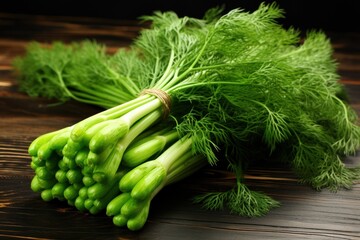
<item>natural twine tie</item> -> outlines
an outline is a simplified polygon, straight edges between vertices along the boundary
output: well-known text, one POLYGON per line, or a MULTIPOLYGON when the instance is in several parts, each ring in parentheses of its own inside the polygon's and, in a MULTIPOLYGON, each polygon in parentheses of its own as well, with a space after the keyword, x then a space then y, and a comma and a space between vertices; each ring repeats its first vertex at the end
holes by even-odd
POLYGON ((171 96, 164 91, 159 89, 145 89, 139 94, 142 95, 149 94, 154 96, 158 98, 161 102, 162 104, 163 116, 165 120, 170 114, 171 104, 171 96))

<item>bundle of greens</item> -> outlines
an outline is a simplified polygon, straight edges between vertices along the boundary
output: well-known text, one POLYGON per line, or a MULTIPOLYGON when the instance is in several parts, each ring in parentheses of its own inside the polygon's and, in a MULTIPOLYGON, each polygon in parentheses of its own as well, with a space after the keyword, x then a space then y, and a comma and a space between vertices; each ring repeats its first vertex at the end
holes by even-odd
POLYGON ((142 228, 146 221, 151 200, 164 186, 180 180, 197 171, 206 164, 217 168, 219 161, 227 163, 236 176, 235 187, 224 192, 206 193, 196 198, 196 202, 202 203, 208 210, 228 209, 233 213, 245 216, 262 216, 272 208, 278 206, 278 202, 264 194, 250 190, 244 183, 244 173, 246 164, 253 159, 274 154, 291 165, 303 182, 317 189, 328 188, 332 190, 351 187, 354 181, 360 178, 359 169, 348 169, 342 161, 343 157, 354 153, 360 147, 360 130, 355 113, 348 104, 337 97, 341 89, 330 42, 322 32, 310 31, 302 42, 300 32, 292 28, 285 29, 275 21, 283 16, 283 11, 274 4, 261 4, 257 10, 251 13, 237 8, 223 15, 220 8, 209 9, 203 19, 187 17, 180 18, 173 12, 159 12, 141 18, 152 23, 149 29, 143 29, 128 49, 120 49, 114 55, 106 54, 106 48, 97 43, 87 41, 67 45, 55 42, 50 48, 43 48, 38 44, 30 45, 25 56, 16 60, 15 65, 20 74, 20 87, 30 95, 56 98, 62 101, 71 99, 97 105, 108 109, 66 128, 40 136, 29 146, 29 153, 32 157, 32 166, 36 174, 32 182, 32 189, 40 193, 44 200, 58 199, 67 201, 82 211, 88 211, 95 214, 106 208, 106 212, 117 226, 126 226, 133 231, 142 228))

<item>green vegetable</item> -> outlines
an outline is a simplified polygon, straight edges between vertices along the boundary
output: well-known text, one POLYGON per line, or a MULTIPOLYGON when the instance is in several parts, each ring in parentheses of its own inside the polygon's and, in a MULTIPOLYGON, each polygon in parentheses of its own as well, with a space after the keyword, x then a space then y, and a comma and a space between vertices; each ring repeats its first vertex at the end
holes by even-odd
POLYGON ((117 226, 126 226, 133 231, 141 229, 144 225, 148 217, 151 201, 162 188, 172 183, 179 181, 185 177, 192 174, 197 171, 207 163, 201 155, 194 156, 191 151, 192 138, 182 138, 172 145, 158 157, 155 159, 144 163, 134 168, 130 171, 120 180, 119 187, 122 193, 115 198, 107 205, 106 214, 113 217, 113 223, 117 226))
POLYGON ((263 215, 280 204, 265 194, 252 191, 247 187, 243 177, 248 161, 276 156, 291 165, 302 181, 317 189, 328 188, 332 190, 351 187, 354 181, 360 178, 359 168, 350 169, 341 161, 343 157, 355 153, 360 146, 360 129, 356 113, 346 102, 338 97, 343 88, 338 81, 337 65, 332 56, 332 47, 325 34, 319 31, 309 31, 304 39, 300 39, 300 32, 292 28, 285 29, 275 21, 283 16, 283 11, 274 4, 261 4, 257 10, 250 13, 237 8, 221 16, 221 9, 214 8, 208 11, 202 20, 189 17, 180 18, 173 12, 157 12, 141 19, 152 22, 150 28, 142 30, 128 50, 121 49, 113 55, 107 55, 104 46, 90 41, 70 44, 54 43, 50 49, 43 48, 38 44, 31 45, 24 57, 16 60, 15 65, 20 73, 20 87, 30 95, 54 98, 64 101, 71 98, 85 103, 97 105, 108 109, 61 130, 40 136, 29 146, 29 153, 32 157, 32 166, 36 174, 31 186, 35 192, 44 192, 44 200, 52 199, 47 190, 59 183, 69 185, 71 191, 57 195, 80 210, 97 213, 107 205, 107 211, 116 226, 126 226, 132 230, 138 230, 145 224, 152 199, 165 186, 175 181, 179 181, 203 166, 205 158, 211 167, 217 167, 219 161, 225 161, 236 177, 235 186, 224 192, 206 193, 195 198, 195 202, 202 203, 206 209, 228 209, 233 213, 251 217, 263 215), (114 188, 114 180, 119 181, 120 196, 114 188), (58 166, 45 163, 56 161, 58 166), (78 184, 76 191, 70 186, 78 184), (122 171, 128 172, 123 176, 122 171))
POLYGON ((179 137, 177 130, 170 130, 163 133, 159 132, 149 136, 139 136, 139 141, 134 140, 134 143, 129 146, 124 154, 123 159, 123 164, 129 167, 137 166, 144 162, 151 157, 162 151, 166 146, 176 141, 179 137))

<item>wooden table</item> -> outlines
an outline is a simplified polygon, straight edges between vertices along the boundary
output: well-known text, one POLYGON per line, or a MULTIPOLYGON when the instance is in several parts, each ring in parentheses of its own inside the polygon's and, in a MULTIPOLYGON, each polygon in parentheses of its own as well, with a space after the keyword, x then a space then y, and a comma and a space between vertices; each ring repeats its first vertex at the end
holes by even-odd
MULTIPOLYGON (((137 34, 141 26, 133 22, 98 19, 54 18, 38 16, 34 17, 4 14, 0 14, 0 239, 207 239, 360 239, 360 184, 355 185, 352 190, 344 190, 334 193, 325 190, 320 192, 314 191, 310 187, 299 184, 297 178, 288 168, 280 166, 257 166, 249 170, 247 177, 248 184, 254 189, 265 192, 281 202, 282 206, 264 217, 252 219, 231 215, 226 212, 208 212, 191 203, 191 197, 202 190, 216 187, 225 188, 232 184, 233 176, 225 171, 215 171, 209 167, 198 174, 164 190, 153 200, 149 218, 145 227, 140 232, 131 232, 113 225, 111 219, 103 213, 96 216, 82 213, 62 202, 43 202, 38 193, 33 193, 30 188, 30 181, 35 172, 29 167, 30 159, 26 151, 29 144, 38 135, 70 125, 99 111, 99 108, 71 101, 62 105, 48 107, 49 100, 31 98, 18 91, 11 63, 13 58, 23 53, 27 43, 32 40, 47 42, 58 40, 68 42, 91 38, 108 45, 111 52, 120 47, 127 46, 137 34)), ((335 49, 335 56, 339 62, 339 72, 350 96, 351 103, 360 113, 360 51, 359 47, 360 33, 328 33, 335 49)), ((346 159, 347 164, 360 165, 360 156, 346 159)))

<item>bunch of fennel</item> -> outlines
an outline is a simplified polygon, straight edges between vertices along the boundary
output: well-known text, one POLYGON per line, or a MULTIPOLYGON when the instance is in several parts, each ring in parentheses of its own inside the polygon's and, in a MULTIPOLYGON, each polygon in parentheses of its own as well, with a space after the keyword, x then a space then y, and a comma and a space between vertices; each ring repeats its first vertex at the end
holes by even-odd
POLYGON ((228 209, 234 213, 245 216, 262 216, 272 208, 278 206, 278 202, 266 195, 249 189, 243 179, 246 163, 252 159, 275 155, 290 164, 303 182, 317 189, 328 188, 332 190, 350 187, 360 176, 358 168, 352 169, 346 167, 341 159, 356 152, 360 145, 360 130, 355 113, 347 103, 337 96, 343 88, 339 83, 330 43, 323 32, 309 31, 303 42, 298 31, 292 28, 285 29, 275 21, 283 16, 283 11, 275 4, 261 4, 257 10, 251 13, 238 8, 224 14, 217 8, 208 10, 203 19, 179 17, 173 12, 157 12, 141 19, 152 22, 150 28, 143 29, 128 49, 120 49, 113 55, 106 54, 106 47, 94 42, 86 41, 69 45, 54 43, 48 50, 35 43, 29 46, 27 54, 14 62, 20 73, 20 88, 32 96, 44 96, 64 101, 71 99, 104 107, 108 109, 64 129, 41 136, 32 143, 29 149, 35 174, 32 186, 34 191, 39 191, 45 200, 65 199, 80 210, 95 213, 105 208, 108 215, 113 217, 113 224, 135 230, 142 228, 146 221, 151 200, 166 185, 180 180, 197 171, 206 164, 216 168, 219 161, 225 161, 236 176, 235 187, 225 192, 205 193, 194 200, 209 209, 228 209), (64 181, 64 186, 56 187, 64 181))

